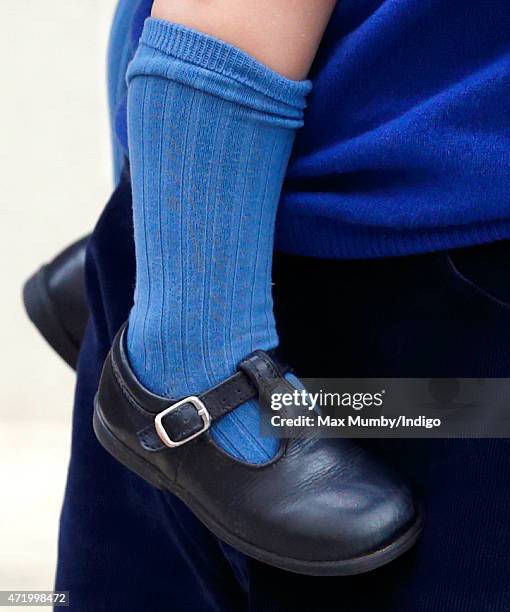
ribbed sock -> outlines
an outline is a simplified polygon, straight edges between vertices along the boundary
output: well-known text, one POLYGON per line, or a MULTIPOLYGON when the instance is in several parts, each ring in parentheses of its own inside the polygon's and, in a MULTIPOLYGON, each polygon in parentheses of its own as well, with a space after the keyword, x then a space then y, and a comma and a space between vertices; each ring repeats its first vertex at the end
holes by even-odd
MULTIPOLYGON (((254 350, 274 348, 278 342, 272 306, 271 281, 274 224, 279 197, 296 129, 301 125, 309 82, 291 81, 267 68, 243 52, 219 40, 184 27, 149 18, 145 25, 138 51, 128 70, 128 120, 137 267, 135 302, 129 321, 127 351, 138 378, 152 391, 175 399, 204 391, 234 373, 238 362, 254 350)), ((212 434, 217 443, 234 456, 257 464, 269 460, 277 450, 278 440, 258 436, 258 408, 255 401, 245 403, 213 426, 212 434)))

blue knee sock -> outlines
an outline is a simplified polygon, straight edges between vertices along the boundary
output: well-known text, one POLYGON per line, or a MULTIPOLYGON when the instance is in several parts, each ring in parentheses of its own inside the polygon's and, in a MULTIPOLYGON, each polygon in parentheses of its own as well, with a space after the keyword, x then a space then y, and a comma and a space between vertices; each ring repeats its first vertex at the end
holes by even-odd
MULTIPOLYGON (((187 28, 151 18, 146 23, 136 55, 128 70, 128 112, 129 146, 133 192, 137 273, 134 306, 129 319, 127 351, 138 378, 152 391, 175 399, 204 391, 234 373, 240 360, 256 349, 268 350, 278 344, 272 307, 271 276, 274 224, 279 196, 296 129, 301 125, 305 99, 311 84, 287 80, 231 45, 187 28)), ((254 401, 244 404, 213 426, 212 434, 217 443, 234 456, 257 464, 269 460, 277 450, 278 440, 258 436, 258 407, 254 401)))

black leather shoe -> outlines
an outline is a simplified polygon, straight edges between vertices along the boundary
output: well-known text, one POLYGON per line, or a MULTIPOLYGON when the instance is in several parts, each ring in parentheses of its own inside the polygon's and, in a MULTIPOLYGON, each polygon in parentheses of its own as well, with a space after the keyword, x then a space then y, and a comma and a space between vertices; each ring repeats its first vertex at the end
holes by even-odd
POLYGON ((23 289, 23 299, 26 311, 30 319, 49 344, 71 367, 75 369, 80 348, 89 315, 85 289, 85 254, 88 237, 84 237, 67 248, 49 263, 43 266, 25 282, 23 289))
MULTIPOLYGON (((174 401, 152 394, 139 383, 129 365, 124 346, 124 327, 117 336, 105 363, 95 403, 94 428, 100 443, 119 461, 150 483, 179 497, 218 538, 253 558, 286 570, 313 575, 347 575, 370 571, 395 559, 414 544, 421 530, 421 518, 409 490, 399 477, 380 461, 350 440, 340 439, 306 438, 282 440, 277 456, 264 465, 249 464, 233 458, 215 444, 208 430, 211 424, 249 399, 256 397, 261 404, 268 401, 271 393, 293 392, 294 388, 284 377, 286 370, 267 353, 258 350, 241 363, 236 374, 200 396, 174 401)), ((290 417, 299 408, 287 408, 290 417)))

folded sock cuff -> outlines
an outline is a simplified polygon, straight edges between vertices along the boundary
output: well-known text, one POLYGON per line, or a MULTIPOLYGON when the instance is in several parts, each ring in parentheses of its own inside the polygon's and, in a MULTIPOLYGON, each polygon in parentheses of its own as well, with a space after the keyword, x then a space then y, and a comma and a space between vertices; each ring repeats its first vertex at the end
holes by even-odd
POLYGON ((128 83, 138 76, 154 76, 170 79, 258 110, 281 116, 282 120, 296 120, 300 123, 306 103, 306 97, 311 89, 311 81, 296 81, 288 79, 267 67, 243 51, 227 43, 213 37, 180 25, 149 17, 145 23, 137 53, 129 67, 127 75, 128 83))

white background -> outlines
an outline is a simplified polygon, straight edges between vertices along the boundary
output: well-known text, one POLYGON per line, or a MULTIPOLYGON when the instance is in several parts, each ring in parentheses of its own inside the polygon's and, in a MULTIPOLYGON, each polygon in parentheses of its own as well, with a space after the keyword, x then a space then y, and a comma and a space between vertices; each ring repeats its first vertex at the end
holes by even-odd
POLYGON ((112 187, 105 69, 108 32, 116 0, 0 0, 0 350, 0 589, 53 589, 58 525, 70 448, 70 428, 75 374, 52 353, 24 316, 21 299, 22 283, 38 266, 70 242, 91 230, 110 193, 112 187))

